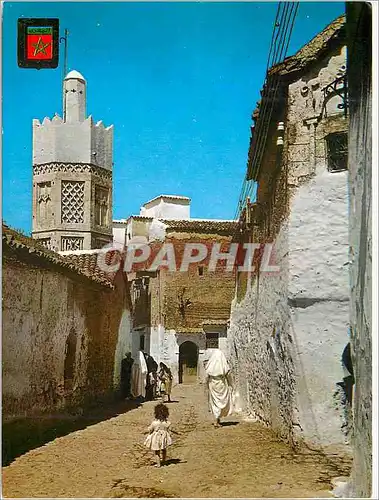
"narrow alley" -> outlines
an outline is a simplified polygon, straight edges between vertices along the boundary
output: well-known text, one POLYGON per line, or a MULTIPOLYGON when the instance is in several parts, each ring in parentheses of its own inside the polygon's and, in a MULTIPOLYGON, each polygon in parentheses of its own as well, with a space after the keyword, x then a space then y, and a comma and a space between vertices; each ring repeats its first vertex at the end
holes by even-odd
POLYGON ((201 497, 322 498, 331 497, 331 478, 348 474, 351 464, 338 458, 332 459, 305 449, 294 451, 286 444, 278 441, 270 430, 257 423, 243 421, 235 415, 230 416, 219 429, 212 428, 203 385, 177 385, 173 392, 173 402, 169 405, 171 423, 178 434, 168 454, 168 464, 159 469, 153 467, 153 458, 150 452, 143 447, 143 432, 150 423, 155 402, 147 402, 136 408, 112 418, 56 439, 19 457, 3 470, 3 493, 5 497, 75 498, 92 497, 120 498, 125 497, 201 497))

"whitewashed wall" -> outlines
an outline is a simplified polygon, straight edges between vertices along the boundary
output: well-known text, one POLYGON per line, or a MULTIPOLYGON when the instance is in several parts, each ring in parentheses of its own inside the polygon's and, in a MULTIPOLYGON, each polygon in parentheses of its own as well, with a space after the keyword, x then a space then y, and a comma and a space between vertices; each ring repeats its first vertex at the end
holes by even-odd
POLYGON ((174 200, 158 199, 144 205, 141 209, 140 216, 161 218, 168 219, 190 219, 190 207, 189 200, 180 200, 182 199, 174 200))
POLYGON ((124 246, 126 243, 126 223, 119 222, 117 221, 113 221, 113 226, 112 230, 113 236, 113 242, 120 245, 124 246))
POLYGON ((327 117, 320 118, 323 102, 323 89, 346 69, 346 48, 342 47, 317 65, 310 72, 289 86, 287 125, 292 131, 292 136, 285 137, 288 154, 288 184, 290 192, 290 206, 288 219, 283 222, 274 242, 276 259, 280 272, 271 275, 263 274, 249 285, 245 298, 239 303, 233 303, 229 333, 229 352, 243 411, 271 426, 283 437, 289 440, 300 438, 322 447, 330 445, 345 448, 345 438, 343 434, 340 401, 335 395, 338 383, 342 380, 341 356, 348 339, 349 312, 348 203, 347 172, 328 173, 325 140, 326 133, 348 129, 342 110, 338 108, 341 98, 331 98, 327 104, 327 117))

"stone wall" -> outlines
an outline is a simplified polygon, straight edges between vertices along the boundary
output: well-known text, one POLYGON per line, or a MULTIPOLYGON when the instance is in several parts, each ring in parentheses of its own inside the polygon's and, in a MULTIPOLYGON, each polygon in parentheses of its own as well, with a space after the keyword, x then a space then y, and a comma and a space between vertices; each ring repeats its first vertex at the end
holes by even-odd
POLYGON ((231 301, 234 295, 235 285, 234 271, 226 271, 225 261, 220 261, 214 271, 208 269, 209 259, 211 252, 212 245, 217 242, 221 244, 221 251, 228 251, 230 238, 213 235, 198 235, 194 234, 186 235, 179 233, 175 236, 170 236, 166 241, 174 245, 176 260, 180 264, 186 243, 201 243, 207 247, 208 257, 197 264, 190 264, 188 271, 176 272, 164 271, 165 286, 164 303, 165 326, 169 329, 186 328, 201 328, 204 321, 208 320, 225 320, 229 319, 231 301))
POLYGON ((353 362, 355 374, 354 411, 354 438, 353 442, 354 454, 352 481, 353 490, 351 493, 353 497, 371 497, 372 487, 372 326, 371 310, 372 304, 371 292, 372 282, 371 272, 372 252, 371 208, 372 192, 371 182, 372 164, 372 135, 371 126, 372 120, 371 45, 372 41, 371 34, 371 4, 362 2, 349 2, 347 6, 348 48, 350 124, 349 139, 350 209, 350 223, 351 283, 352 290, 351 299, 351 326, 352 332, 353 362))
POLYGON ((290 319, 290 309, 287 298, 288 280, 288 230, 285 224, 276 238, 275 247, 275 264, 279 266, 280 272, 273 275, 258 274, 252 277, 245 296, 239 303, 236 299, 233 304, 228 335, 229 341, 229 358, 232 364, 237 391, 244 412, 274 428, 282 438, 292 441, 295 399, 293 358, 296 348, 294 344, 290 319))
POLYGON ((109 171, 90 164, 77 164, 50 163, 45 165, 37 165, 33 170, 33 238, 49 241, 47 247, 56 251, 77 250, 88 250, 92 248, 101 248, 112 241, 111 215, 112 211, 112 177, 109 171), (107 212, 102 221, 98 221, 99 204, 104 202, 107 208, 107 212), (104 193, 103 200, 98 199, 100 191, 104 193))
POLYGON ((126 289, 122 274, 116 278, 114 291, 98 285, 90 280, 61 273, 59 267, 53 268, 42 264, 39 268, 7 253, 3 262, 3 319, 2 330, 3 352, 3 416, 7 419, 61 411, 70 407, 81 407, 99 398, 109 397, 117 388, 120 380, 121 360, 130 341, 130 322, 126 289))
POLYGON ((142 271, 142 267, 149 268, 161 247, 162 242, 152 242, 150 246, 152 250, 148 262, 135 266, 136 272, 134 283, 138 281, 138 276, 149 275, 148 284, 140 298, 142 302, 149 303, 149 314, 140 314, 136 306, 133 339, 133 354, 138 352, 140 334, 146 335, 145 351, 150 353, 157 362, 163 361, 171 367, 176 384, 178 380, 180 346, 187 340, 197 345, 199 357, 198 366, 198 380, 204 379, 203 362, 209 355, 206 345, 206 332, 219 333, 219 345, 221 349, 227 350, 226 333, 226 324, 230 314, 230 308, 235 289, 234 271, 226 271, 225 261, 220 261, 213 272, 208 270, 212 245, 217 242, 221 244, 221 250, 226 252, 229 248, 231 237, 208 233, 197 233, 195 229, 190 232, 168 232, 164 243, 173 245, 177 270, 181 266, 185 243, 202 243, 207 247, 208 255, 202 262, 190 264, 187 271, 173 271, 163 268, 156 273, 142 271), (211 324, 204 325, 205 321, 211 324))
POLYGON ((263 159, 258 183, 257 202, 264 210, 258 226, 250 234, 250 241, 262 243, 274 242, 275 263, 280 269, 275 273, 255 272, 248 276, 239 275, 236 299, 233 304, 229 334, 229 351, 237 382, 237 387, 243 410, 274 428, 281 437, 291 442, 303 439, 321 448, 332 445, 345 451, 342 416, 343 412, 337 392, 337 383, 342 381, 341 355, 348 340, 349 312, 347 193, 347 171, 329 172, 325 138, 329 133, 346 131, 348 124, 335 93, 327 99, 325 112, 322 89, 334 80, 346 66, 346 51, 343 43, 322 58, 295 81, 289 83, 286 93, 286 116, 279 110, 273 119, 285 122, 284 149, 279 162, 275 135, 269 135, 263 159))
POLYGON ((204 380, 203 364, 209 355, 209 351, 206 347, 206 330, 219 334, 219 347, 223 348, 223 329, 218 325, 206 326, 202 323, 207 322, 227 321, 229 317, 231 304, 234 295, 235 287, 234 271, 228 272, 225 268, 225 261, 220 261, 214 271, 210 271, 208 267, 212 245, 217 242, 221 244, 221 251, 227 251, 230 241, 230 237, 222 237, 216 234, 199 234, 193 233, 178 233, 169 235, 166 241, 174 245, 176 260, 180 265, 185 243, 202 243, 208 248, 208 257, 198 264, 190 264, 188 271, 180 272, 165 271, 161 278, 164 282, 163 309, 163 323, 166 331, 161 346, 162 354, 169 363, 173 371, 175 380, 178 380, 180 346, 186 341, 194 342, 198 349, 198 380, 204 380))

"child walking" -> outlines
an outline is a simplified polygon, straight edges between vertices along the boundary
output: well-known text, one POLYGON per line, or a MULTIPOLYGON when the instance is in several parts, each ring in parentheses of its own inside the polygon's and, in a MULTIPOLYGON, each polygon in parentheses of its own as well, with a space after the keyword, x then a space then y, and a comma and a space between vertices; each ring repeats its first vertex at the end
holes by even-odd
POLYGON ((160 403, 154 407, 154 414, 155 418, 149 427, 147 431, 149 434, 144 443, 146 447, 155 452, 157 459, 157 463, 154 467, 159 467, 166 461, 167 447, 172 444, 172 440, 169 431, 171 424, 168 420, 169 415, 169 411, 166 405, 160 403))

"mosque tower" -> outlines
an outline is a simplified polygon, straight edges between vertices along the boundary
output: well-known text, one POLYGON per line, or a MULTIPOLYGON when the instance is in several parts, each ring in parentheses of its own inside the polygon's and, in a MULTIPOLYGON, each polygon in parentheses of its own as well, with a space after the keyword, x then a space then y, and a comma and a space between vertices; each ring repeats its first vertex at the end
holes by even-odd
POLYGON ((70 71, 65 79, 63 86, 63 119, 56 114, 53 119, 45 118, 41 124, 38 119, 33 120, 33 211, 32 236, 40 240, 46 247, 56 251, 88 250, 102 247, 112 241, 112 178, 113 156, 113 126, 105 128, 101 121, 95 124, 91 116, 86 119, 86 81, 78 71, 70 71))

